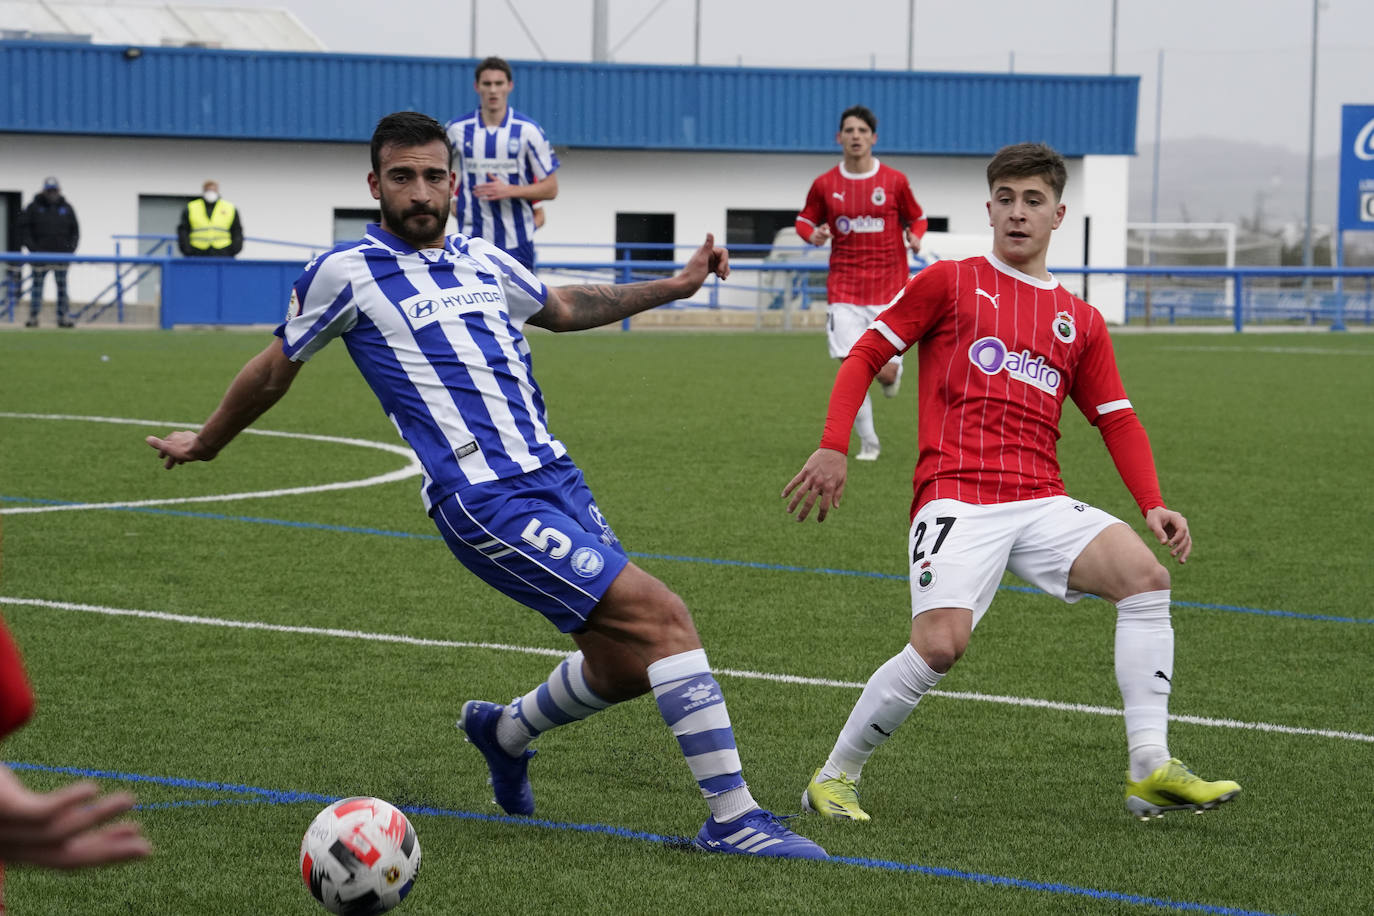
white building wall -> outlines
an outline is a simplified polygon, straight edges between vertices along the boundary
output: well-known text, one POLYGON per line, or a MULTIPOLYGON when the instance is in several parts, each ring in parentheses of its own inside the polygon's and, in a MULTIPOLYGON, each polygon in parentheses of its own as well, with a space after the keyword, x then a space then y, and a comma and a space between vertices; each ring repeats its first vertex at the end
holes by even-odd
MULTIPOLYGON (((247 239, 241 259, 306 260, 311 252, 271 245, 254 239, 289 241, 324 247, 332 246, 333 210, 376 207, 367 189, 368 147, 364 144, 150 139, 9 134, 1 137, 0 191, 21 191, 25 206, 49 174, 58 177, 82 224, 81 254, 114 255, 114 236, 137 233, 139 195, 197 195, 205 178, 219 181, 222 195, 238 206, 247 239)), ((708 230, 724 242, 727 209, 800 209, 812 179, 838 162, 838 154, 768 154, 560 149, 560 196, 547 205, 548 222, 538 237, 540 260, 610 260, 617 212, 674 212, 677 245, 698 244, 708 230), (560 248, 557 243, 598 243, 602 248, 560 248)), ((990 251, 984 157, 883 157, 880 145, 876 152, 884 162, 906 173, 926 214, 949 218, 948 235, 931 234, 926 248, 945 257, 963 257, 990 251)), ((1049 259, 1050 267, 1083 265, 1083 215, 1091 215, 1091 261, 1105 267, 1125 263, 1126 158, 1101 156, 1070 160, 1064 225, 1056 233, 1049 259)), ((71 272, 72 295, 77 301, 88 299, 109 283, 113 269, 84 266, 71 272)), ((1120 321, 1121 307, 1103 298, 1108 280, 1090 280, 1091 297, 1111 320, 1120 321)), ((1064 284, 1077 291, 1082 281, 1066 275, 1064 284)), ((133 253, 137 246, 125 241, 122 252, 133 253)))
MULTIPOLYGON (((1129 177, 1129 158, 1120 156, 1089 156, 1082 159, 1085 213, 1092 218, 1088 262, 1091 266, 1116 267, 1126 265, 1127 190, 1129 177)), ((1124 323, 1126 280, 1125 275, 1095 275, 1089 278, 1089 299, 1110 323, 1124 323)))

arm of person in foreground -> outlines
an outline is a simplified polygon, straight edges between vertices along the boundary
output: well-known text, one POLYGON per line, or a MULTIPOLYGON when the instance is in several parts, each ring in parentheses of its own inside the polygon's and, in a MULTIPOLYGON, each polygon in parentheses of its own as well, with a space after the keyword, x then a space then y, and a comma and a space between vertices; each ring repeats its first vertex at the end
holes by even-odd
POLYGON ((1192 550, 1192 540, 1186 517, 1164 505, 1148 437, 1133 408, 1123 408, 1099 417, 1096 425, 1123 481, 1140 507, 1147 528, 1179 563, 1185 563, 1192 550))
POLYGON ((813 507, 817 508, 817 522, 823 522, 831 509, 839 507, 847 476, 847 450, 853 423, 867 390, 880 368, 897 350, 877 332, 870 330, 861 337, 841 364, 833 385, 820 446, 807 460, 802 468, 782 490, 783 498, 791 497, 786 508, 789 513, 795 513, 800 523, 807 518, 813 507))
POLYGON ((244 365, 230 385, 219 405, 198 432, 180 431, 171 433, 165 438, 146 436, 147 444, 157 450, 167 469, 186 462, 211 460, 235 437, 283 397, 303 364, 290 359, 282 352, 282 342, 275 338, 268 346, 244 365))
POLYGON ((698 291, 711 274, 725 280, 729 273, 728 250, 715 247, 713 235, 708 233, 703 244, 691 257, 680 272, 673 277, 636 283, 615 285, 581 285, 549 287, 546 305, 529 319, 529 323, 554 331, 581 330, 605 325, 673 301, 689 297, 698 291))
POLYGON ((149 856, 153 850, 136 822, 109 822, 133 806, 135 798, 127 793, 100 794, 98 786, 90 782, 72 783, 48 793, 37 793, 26 789, 8 768, 0 766, 0 860, 64 869, 112 864, 149 856))

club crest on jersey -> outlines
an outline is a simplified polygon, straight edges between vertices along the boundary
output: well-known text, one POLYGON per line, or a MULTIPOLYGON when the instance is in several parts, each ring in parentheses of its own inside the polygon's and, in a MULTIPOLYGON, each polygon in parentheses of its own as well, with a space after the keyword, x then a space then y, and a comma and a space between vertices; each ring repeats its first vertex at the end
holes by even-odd
POLYGON ((871 196, 871 201, 873 205, 880 206, 884 204, 886 200, 886 194, 884 188, 880 186, 878 186, 873 189, 871 196))
POLYGON ((933 586, 936 580, 936 574, 933 568, 930 560, 926 560, 920 565, 917 576, 917 586, 920 591, 926 591, 933 586))
POLYGON ((986 336, 975 341, 968 350, 969 359, 978 370, 991 377, 1005 371, 1008 376, 1052 395, 1057 394, 1062 378, 1060 372, 1047 364, 1044 357, 1032 354, 1028 349, 1017 352, 1009 352, 1005 344, 996 336, 986 336))
POLYGON ((836 233, 840 235, 847 235, 851 233, 869 233, 882 232, 885 227, 885 220, 881 217, 874 217, 866 215, 852 218, 845 216, 840 216, 835 219, 834 224, 836 233))
POLYGON ((508 141, 507 146, 508 155, 512 157, 518 155, 520 147, 520 143, 518 139, 512 136, 508 141))
POLYGON ((1053 327, 1055 335, 1065 343, 1072 343, 1076 337, 1076 326, 1072 314, 1066 311, 1060 311, 1056 315, 1053 327))

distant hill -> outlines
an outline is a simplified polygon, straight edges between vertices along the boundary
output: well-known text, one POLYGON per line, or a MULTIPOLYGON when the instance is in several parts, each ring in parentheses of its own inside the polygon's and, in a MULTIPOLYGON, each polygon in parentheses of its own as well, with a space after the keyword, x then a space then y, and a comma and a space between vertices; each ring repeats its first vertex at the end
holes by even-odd
MULTIPOLYGON (((1303 222, 1305 212, 1306 156, 1278 146, 1258 146, 1216 138, 1166 139, 1161 142, 1158 221, 1229 222, 1252 221, 1259 211, 1264 224, 1271 229, 1303 222)), ((1146 222, 1150 219, 1153 160, 1153 143, 1141 143, 1139 155, 1131 160, 1128 216, 1131 222, 1146 222)), ((1339 159, 1334 155, 1314 161, 1313 226, 1332 225, 1336 217, 1339 159)))

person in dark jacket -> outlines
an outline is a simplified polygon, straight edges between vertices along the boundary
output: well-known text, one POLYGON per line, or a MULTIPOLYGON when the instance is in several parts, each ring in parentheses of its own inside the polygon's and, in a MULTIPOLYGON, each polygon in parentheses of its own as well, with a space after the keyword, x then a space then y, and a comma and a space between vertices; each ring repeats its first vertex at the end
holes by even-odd
POLYGON ((241 250, 243 243, 243 233, 240 219, 236 206, 220 196, 217 181, 208 180, 203 183, 202 196, 189 201, 182 213, 178 229, 178 245, 183 256, 207 257, 235 257, 241 250))
MULTIPOLYGON (((32 253, 47 252, 72 253, 76 251, 79 239, 79 225, 74 209, 61 193, 58 180, 53 176, 45 180, 43 189, 22 213, 20 232, 22 246, 32 253)), ((27 327, 37 327, 41 308, 46 275, 50 271, 54 274, 57 291, 57 317, 59 327, 73 327, 75 323, 68 318, 67 262, 45 264, 34 262, 32 266, 31 307, 27 327)))

